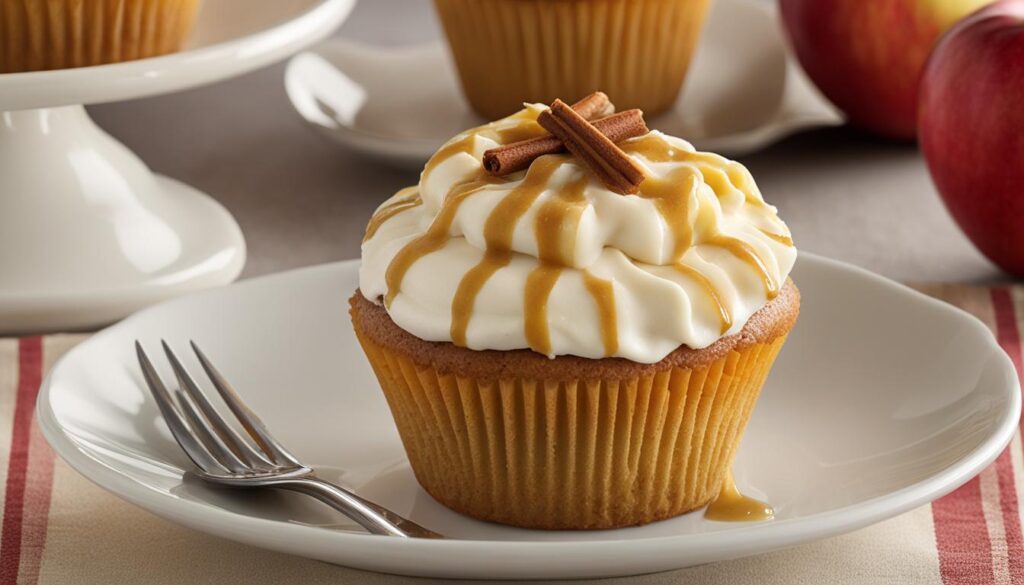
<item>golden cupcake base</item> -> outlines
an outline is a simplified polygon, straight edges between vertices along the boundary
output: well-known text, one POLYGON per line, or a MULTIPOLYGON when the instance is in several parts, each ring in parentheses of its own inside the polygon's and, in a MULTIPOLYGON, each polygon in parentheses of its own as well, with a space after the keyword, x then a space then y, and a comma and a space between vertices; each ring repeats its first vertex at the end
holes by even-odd
POLYGON ((435 0, 435 5, 446 34, 461 79, 463 91, 472 107, 486 119, 498 119, 519 110, 524 102, 551 103, 556 97, 571 103, 596 90, 604 91, 620 109, 639 108, 650 116, 673 107, 694 53, 710 0, 435 0))
MULTIPOLYGON (((790 282, 786 307, 766 311, 774 319, 755 342, 736 343, 732 349, 714 351, 709 360, 688 367, 678 361, 658 370, 657 365, 619 369, 622 377, 552 379, 531 375, 531 368, 495 368, 496 376, 481 375, 481 363, 502 352, 492 352, 464 368, 457 366, 467 349, 421 341, 393 325, 382 308, 356 294, 351 301, 355 332, 381 385, 418 482, 438 501, 454 510, 479 519, 528 528, 555 529, 604 529, 642 524, 679 515, 707 505, 719 493, 765 379, 796 318, 800 297, 790 282), (422 359, 431 352, 446 352, 453 359, 422 359)), ((612 372, 619 360, 588 360, 595 362, 595 371, 612 372)), ((581 358, 569 358, 567 370, 577 369, 581 358)), ((542 361, 556 365, 561 358, 542 361)))
POLYGON ((180 49, 192 28, 199 5, 199 0, 0 0, 0 73, 58 69, 89 66, 144 58, 170 53, 180 49))

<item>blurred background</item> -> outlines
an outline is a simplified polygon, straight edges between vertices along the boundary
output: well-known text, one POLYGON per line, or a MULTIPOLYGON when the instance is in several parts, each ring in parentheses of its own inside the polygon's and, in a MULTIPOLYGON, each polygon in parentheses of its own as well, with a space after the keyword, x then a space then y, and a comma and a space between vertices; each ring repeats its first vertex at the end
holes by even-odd
MULTIPOLYGON (((88 108, 98 123, 134 151, 156 171, 189 183, 222 202, 238 220, 248 242, 249 256, 242 278, 313 264, 357 257, 364 227, 374 208, 399 188, 416 183, 418 175, 366 157, 332 143, 310 130, 290 104, 283 88, 284 63, 221 83, 180 93, 88 108)), ((834 257, 905 282, 989 282, 1008 278, 974 248, 952 220, 940 200, 916 144, 895 143, 843 126, 803 131, 754 154, 737 158, 749 167, 766 199, 780 209, 801 250, 834 257)), ((441 40, 442 32, 430 0, 375 0, 360 2, 335 36, 374 45, 403 46, 441 40)))

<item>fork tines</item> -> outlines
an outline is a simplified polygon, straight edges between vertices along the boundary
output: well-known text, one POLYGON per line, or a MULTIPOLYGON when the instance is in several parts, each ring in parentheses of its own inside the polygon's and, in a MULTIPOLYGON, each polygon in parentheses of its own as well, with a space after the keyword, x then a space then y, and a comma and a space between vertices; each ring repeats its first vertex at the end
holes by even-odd
POLYGON ((270 435, 261 421, 241 400, 235 391, 193 341, 191 346, 201 366, 225 403, 234 414, 249 440, 240 435, 215 408, 187 370, 165 341, 161 341, 163 349, 178 381, 178 387, 173 394, 167 389, 140 343, 136 340, 135 345, 138 359, 145 380, 173 436, 200 471, 208 475, 255 475, 263 473, 278 473, 284 470, 303 467, 298 460, 270 435))

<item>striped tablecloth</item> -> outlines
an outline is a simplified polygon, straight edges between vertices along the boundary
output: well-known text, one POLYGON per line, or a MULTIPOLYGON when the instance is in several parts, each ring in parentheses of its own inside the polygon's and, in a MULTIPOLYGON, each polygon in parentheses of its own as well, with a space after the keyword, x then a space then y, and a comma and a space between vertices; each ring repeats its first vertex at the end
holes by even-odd
MULTIPOLYGON (((0 476, 3 514, 0 538, 0 584, 219 583, 425 583, 429 581, 366 573, 244 546, 179 527, 121 501, 89 483, 52 454, 33 418, 35 398, 43 374, 57 358, 83 337, 60 335, 0 340, 0 476)), ((937 501, 896 518, 850 534, 770 554, 665 573, 625 579, 603 580, 601 584, 748 583, 887 583, 1024 584, 1024 545, 1019 498, 1024 491, 1024 462, 1019 433, 995 463, 957 491, 937 501)), ((990 327, 1019 370, 1023 372, 1020 335, 1024 306, 1024 288, 994 288, 939 286, 924 289, 976 315, 990 327)))

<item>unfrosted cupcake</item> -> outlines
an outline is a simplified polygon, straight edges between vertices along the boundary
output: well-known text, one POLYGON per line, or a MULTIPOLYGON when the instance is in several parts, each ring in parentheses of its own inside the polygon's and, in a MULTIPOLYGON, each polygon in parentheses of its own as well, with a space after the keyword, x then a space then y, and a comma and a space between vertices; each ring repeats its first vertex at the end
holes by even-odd
POLYGON ((435 0, 435 5, 446 34, 461 79, 463 91, 472 107, 488 120, 514 113, 525 102, 550 102, 557 98, 576 100, 600 88, 607 92, 620 106, 643 109, 650 116, 670 108, 677 99, 705 19, 709 0, 435 0))
POLYGON ((580 158, 566 152, 538 157, 527 168, 504 177, 492 177, 481 168, 484 152, 504 143, 542 134, 535 119, 546 107, 535 104, 514 115, 456 136, 436 153, 424 170, 418 185, 399 192, 377 210, 368 227, 363 247, 359 289, 350 301, 354 329, 381 384, 418 481, 438 502, 473 517, 517 526, 552 529, 591 529, 636 525, 674 516, 705 506, 719 495, 762 385, 799 312, 799 292, 788 276, 797 255, 786 227, 763 198, 745 167, 713 154, 696 152, 688 142, 654 131, 617 144, 644 175, 635 196, 611 191, 580 158))
POLYGON ((201 0, 0 0, 0 73, 6 73, 90 66, 155 56, 179 50, 191 30, 201 0))

